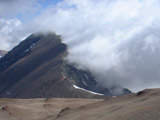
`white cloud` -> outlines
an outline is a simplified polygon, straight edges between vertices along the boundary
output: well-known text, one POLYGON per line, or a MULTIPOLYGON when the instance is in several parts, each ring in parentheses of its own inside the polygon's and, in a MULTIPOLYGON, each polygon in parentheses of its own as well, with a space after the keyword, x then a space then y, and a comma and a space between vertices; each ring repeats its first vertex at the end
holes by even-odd
POLYGON ((82 66, 90 69, 100 76, 101 82, 106 85, 115 84, 119 84, 123 86, 131 89, 135 91, 153 86, 160 86, 159 78, 160 78, 159 74, 160 70, 157 66, 159 66, 159 62, 160 56, 158 53, 160 49, 160 35, 159 31, 160 19, 159 14, 160 8, 160 4, 158 0, 113 0, 115 1, 107 0, 103 0, 99 1, 95 0, 66 0, 55 8, 48 9, 34 21, 35 29, 37 25, 38 26, 37 30, 51 30, 55 31, 63 36, 63 40, 69 45, 69 49, 70 55, 68 58, 71 62, 78 63, 82 66), (38 20, 42 19, 42 21, 38 20))
POLYGON ((19 20, 15 19, 10 19, 6 20, 4 19, 0 19, 0 49, 3 50, 10 50, 11 48, 12 47, 16 45, 16 44, 20 42, 20 37, 19 32, 22 28, 21 22, 19 20))

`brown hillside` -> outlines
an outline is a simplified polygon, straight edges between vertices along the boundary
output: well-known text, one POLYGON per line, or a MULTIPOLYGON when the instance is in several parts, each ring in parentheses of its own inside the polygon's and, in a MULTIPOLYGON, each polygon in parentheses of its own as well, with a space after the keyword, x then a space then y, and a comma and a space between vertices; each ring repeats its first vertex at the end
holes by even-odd
POLYGON ((97 99, 99 100, 93 99, 58 99, 56 98, 52 99, 24 99, 26 100, 20 99, 0 99, 0 120, 159 120, 160 116, 160 89, 148 89, 131 95, 127 95, 116 97, 110 97, 106 99, 97 99))

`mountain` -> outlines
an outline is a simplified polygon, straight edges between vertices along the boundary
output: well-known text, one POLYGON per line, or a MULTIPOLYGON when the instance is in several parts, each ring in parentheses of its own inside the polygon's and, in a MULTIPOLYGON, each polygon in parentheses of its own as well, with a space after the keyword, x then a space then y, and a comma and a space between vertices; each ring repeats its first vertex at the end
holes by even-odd
POLYGON ((55 98, 27 99, 0 99, 0 120, 159 120, 160 116, 160 101, 159 103, 160 97, 160 89, 147 89, 149 90, 144 90, 134 94, 127 95, 115 97, 109 97, 105 99, 76 99, 72 98, 68 99, 64 98, 55 98))
POLYGON ((7 52, 8 51, 0 50, 0 58, 4 56, 7 52))
POLYGON ((0 98, 7 98, 104 98, 104 95, 109 96, 125 94, 130 94, 131 92, 127 89, 125 89, 119 86, 114 86, 110 88, 105 88, 98 84, 95 78, 96 78, 90 71, 78 69, 78 68, 71 64, 68 64, 64 59, 68 54, 67 49, 67 45, 61 42, 61 37, 53 33, 47 33, 45 34, 39 33, 31 35, 10 51, 2 58, 0 60, 0 98), (121 91, 120 93, 116 93, 117 89, 121 91))

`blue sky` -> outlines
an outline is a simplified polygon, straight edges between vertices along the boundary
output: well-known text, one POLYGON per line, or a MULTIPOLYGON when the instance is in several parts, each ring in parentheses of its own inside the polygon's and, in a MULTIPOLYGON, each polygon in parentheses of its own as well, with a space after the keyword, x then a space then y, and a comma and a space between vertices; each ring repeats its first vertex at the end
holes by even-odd
POLYGON ((43 0, 39 2, 42 6, 44 8, 48 7, 50 5, 55 5, 60 2, 64 0, 43 0))
POLYGON ((40 14, 42 13, 40 12, 42 12, 49 7, 52 6, 52 7, 57 5, 58 3, 64 1, 62 0, 39 0, 39 1, 33 4, 32 7, 37 9, 34 10, 30 12, 33 12, 31 14, 27 14, 28 11, 23 12, 25 13, 20 13, 20 12, 16 14, 18 15, 14 16, 19 19, 21 22, 25 23, 30 21, 40 14))

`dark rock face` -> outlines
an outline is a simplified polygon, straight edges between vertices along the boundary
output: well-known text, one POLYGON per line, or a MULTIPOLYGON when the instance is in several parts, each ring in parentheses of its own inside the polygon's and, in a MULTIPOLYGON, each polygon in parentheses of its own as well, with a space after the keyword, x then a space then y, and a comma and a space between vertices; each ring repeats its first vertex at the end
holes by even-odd
MULTIPOLYGON (((67 54, 67 46, 61 42, 61 37, 53 33, 49 33, 45 35, 43 34, 34 34, 30 36, 25 40, 23 41, 6 55, 2 58, 0 60, 0 97, 23 98, 43 98, 41 97, 50 98, 56 98, 54 97, 61 98, 103 98, 104 96, 85 91, 88 90, 104 94, 108 96, 115 95, 111 89, 104 88, 100 87, 94 77, 89 71, 81 70, 77 69, 74 65, 67 64, 63 59, 67 54), (73 85, 86 89, 87 90, 76 89, 73 85)), ((127 89, 124 89, 120 87, 124 91, 123 95, 131 92, 127 89)))
POLYGON ((80 88, 84 88, 84 89, 98 93, 103 94, 107 96, 117 96, 127 94, 132 94, 130 93, 132 92, 127 89, 123 88, 119 86, 113 86, 109 88, 106 88, 102 86, 96 81, 96 77, 91 73, 89 72, 91 71, 81 70, 80 70, 73 65, 65 64, 64 65, 65 70, 66 74, 66 77, 70 79, 73 82, 71 83, 80 87, 80 88), (121 92, 116 92, 119 91, 121 92))

